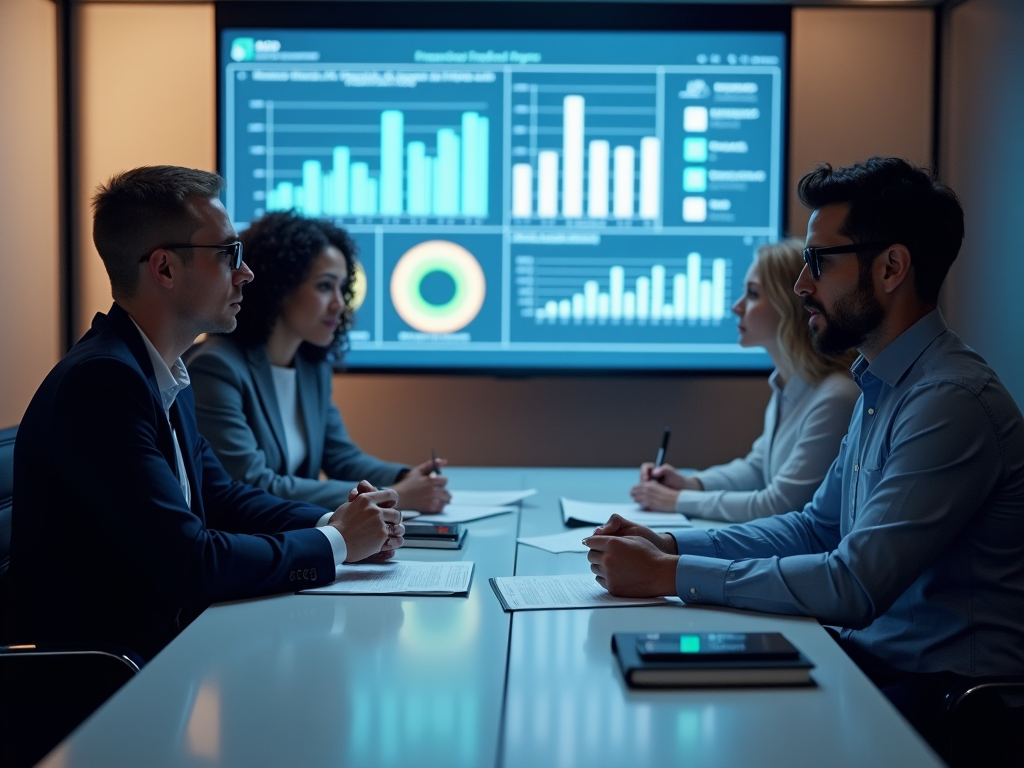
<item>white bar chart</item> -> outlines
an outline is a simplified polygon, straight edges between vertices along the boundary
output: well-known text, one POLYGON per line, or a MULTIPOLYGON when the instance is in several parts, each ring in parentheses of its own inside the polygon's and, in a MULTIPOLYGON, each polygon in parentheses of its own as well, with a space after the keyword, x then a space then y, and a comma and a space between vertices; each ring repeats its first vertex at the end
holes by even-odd
POLYGON ((727 316, 728 262, 723 258, 705 259, 695 251, 686 257, 685 266, 672 273, 662 264, 656 264, 627 282, 626 269, 620 265, 610 266, 605 280, 589 279, 583 281, 579 291, 560 299, 547 299, 532 311, 537 324, 551 323, 672 324, 720 324, 727 316))

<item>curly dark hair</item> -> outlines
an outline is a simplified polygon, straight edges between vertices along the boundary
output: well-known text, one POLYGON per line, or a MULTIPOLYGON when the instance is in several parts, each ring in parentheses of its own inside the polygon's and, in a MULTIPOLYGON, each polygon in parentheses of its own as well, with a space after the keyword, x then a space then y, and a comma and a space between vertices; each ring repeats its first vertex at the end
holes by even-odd
POLYGON ((352 325, 353 277, 355 273, 358 248, 348 232, 325 221, 306 218, 290 211, 271 213, 252 223, 240 236, 243 246, 243 258, 256 276, 253 282, 245 286, 242 310, 238 315, 237 327, 230 336, 245 348, 265 345, 282 311, 284 299, 307 279, 314 262, 326 246, 334 246, 344 255, 348 276, 341 287, 346 307, 332 343, 325 348, 303 342, 299 351, 308 358, 338 360, 347 347, 347 334, 352 325))

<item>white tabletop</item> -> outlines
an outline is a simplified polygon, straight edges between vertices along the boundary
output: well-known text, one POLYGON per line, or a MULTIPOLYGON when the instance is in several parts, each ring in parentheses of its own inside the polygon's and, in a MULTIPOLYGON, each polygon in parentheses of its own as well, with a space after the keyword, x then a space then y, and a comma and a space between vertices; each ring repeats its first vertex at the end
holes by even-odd
POLYGON ((942 766, 941 762, 813 620, 707 608, 671 607, 504 613, 486 581, 490 576, 586 572, 584 554, 554 554, 515 544, 515 537, 560 532, 559 495, 594 501, 624 501, 635 470, 450 469, 453 487, 487 489, 538 488, 520 512, 474 522, 462 551, 404 550, 403 560, 474 560, 476 568, 469 597, 282 596, 214 606, 203 614, 43 762, 48 766, 448 766, 587 766, 864 766, 942 766), (613 631, 783 631, 815 664, 816 688, 642 692, 625 688, 609 647, 613 631))

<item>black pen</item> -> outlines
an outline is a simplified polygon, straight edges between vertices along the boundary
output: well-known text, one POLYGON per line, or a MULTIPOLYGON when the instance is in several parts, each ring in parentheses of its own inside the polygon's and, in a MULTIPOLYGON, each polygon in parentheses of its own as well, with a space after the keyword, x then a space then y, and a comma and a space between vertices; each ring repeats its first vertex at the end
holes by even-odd
POLYGON ((664 430, 662 441, 657 453, 655 462, 654 464, 655 468, 661 466, 664 462, 671 433, 672 432, 667 426, 664 430))
POLYGON ((437 463, 437 456, 436 449, 432 447, 431 451, 432 473, 440 477, 441 471, 437 463))

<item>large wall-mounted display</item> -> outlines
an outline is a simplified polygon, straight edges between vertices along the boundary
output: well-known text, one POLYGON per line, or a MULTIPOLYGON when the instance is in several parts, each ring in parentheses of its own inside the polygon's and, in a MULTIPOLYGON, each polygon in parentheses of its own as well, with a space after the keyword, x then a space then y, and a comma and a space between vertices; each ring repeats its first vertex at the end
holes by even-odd
POLYGON ((768 367, 766 354, 739 348, 730 310, 757 245, 780 237, 782 218, 786 35, 782 32, 319 30, 221 28, 221 159, 228 187, 224 203, 239 230, 268 211, 292 209, 342 225, 360 245, 356 320, 346 361, 351 368, 654 369, 747 369, 768 367))

